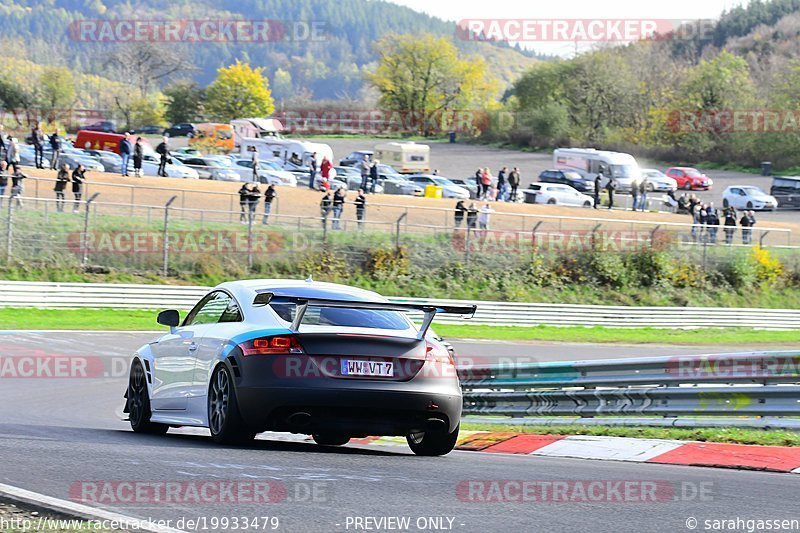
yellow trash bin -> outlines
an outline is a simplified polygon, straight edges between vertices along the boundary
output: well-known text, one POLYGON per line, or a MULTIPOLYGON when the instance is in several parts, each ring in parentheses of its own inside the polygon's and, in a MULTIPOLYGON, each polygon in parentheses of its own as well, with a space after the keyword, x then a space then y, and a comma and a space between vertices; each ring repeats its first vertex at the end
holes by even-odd
POLYGON ((424 195, 426 198, 442 198, 442 187, 435 185, 426 185, 424 195))

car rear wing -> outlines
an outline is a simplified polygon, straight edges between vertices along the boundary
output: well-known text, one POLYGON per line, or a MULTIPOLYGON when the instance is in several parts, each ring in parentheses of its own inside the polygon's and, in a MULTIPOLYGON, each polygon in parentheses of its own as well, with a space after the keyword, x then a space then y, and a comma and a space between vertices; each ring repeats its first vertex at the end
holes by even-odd
POLYGON ((309 307, 318 307, 375 310, 382 311, 395 311, 402 312, 417 311, 425 314, 417 336, 418 340, 423 340, 435 316, 439 314, 450 314, 469 315, 464 318, 472 318, 477 309, 477 305, 442 305, 403 303, 353 301, 319 298, 313 298, 278 295, 268 291, 258 292, 252 305, 266 305, 274 303, 286 304, 291 303, 296 305, 296 313, 291 325, 291 330, 297 332, 306 312, 309 307))

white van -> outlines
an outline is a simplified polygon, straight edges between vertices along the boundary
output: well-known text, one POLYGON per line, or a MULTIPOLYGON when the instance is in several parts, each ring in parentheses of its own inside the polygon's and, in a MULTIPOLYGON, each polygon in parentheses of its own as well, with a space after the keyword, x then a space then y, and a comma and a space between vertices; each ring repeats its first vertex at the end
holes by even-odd
POLYGON ((617 190, 629 192, 633 184, 639 182, 641 178, 641 170, 635 158, 629 154, 624 153, 584 148, 560 148, 553 151, 553 167, 560 170, 571 170, 577 172, 586 178, 594 179, 602 169, 604 179, 600 187, 605 186, 609 178, 613 177, 617 182, 617 190))
POLYGON ((274 138, 281 139, 281 132, 284 129, 282 123, 278 119, 256 118, 234 119, 230 123, 234 133, 235 149, 239 149, 241 139, 250 138, 274 138))
POLYGON ((404 142, 390 142, 378 144, 374 146, 374 159, 378 159, 381 163, 389 165, 395 168, 399 173, 425 173, 430 172, 430 148, 428 145, 420 144, 410 141, 404 142))
POLYGON ((250 158, 250 147, 255 147, 259 154, 259 158, 265 160, 278 160, 288 170, 293 170, 301 167, 305 167, 310 156, 315 153, 318 169, 325 156, 333 163, 333 153, 331 147, 326 144, 280 138, 241 138, 239 150, 242 157, 250 158))

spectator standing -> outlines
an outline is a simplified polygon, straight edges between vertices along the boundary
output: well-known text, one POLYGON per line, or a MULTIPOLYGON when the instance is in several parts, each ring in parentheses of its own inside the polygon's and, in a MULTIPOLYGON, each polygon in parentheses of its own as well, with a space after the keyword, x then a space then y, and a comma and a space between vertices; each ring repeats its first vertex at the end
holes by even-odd
POLYGON ((489 230, 490 214, 495 212, 488 203, 485 203, 481 209, 478 216, 478 224, 481 230, 489 230))
POLYGON ((614 203, 614 192, 617 188, 616 180, 612 177, 610 177, 606 186, 606 190, 608 194, 608 198, 609 202, 608 208, 609 210, 613 209, 614 203))
POLYGON ((137 177, 142 177, 143 150, 142 137, 137 137, 134 147, 133 152, 134 176, 137 177))
MULTIPOLYGON (((329 159, 324 155, 320 168, 321 172, 321 184, 320 189, 328 189, 327 185, 329 181, 330 173, 333 167, 333 166, 329 159)), ((309 188, 313 189, 315 188, 315 184, 311 179, 309 183, 309 188)))
POLYGON ((639 197, 640 211, 644 212, 647 208, 647 178, 643 176, 641 180, 638 185, 639 191, 639 197))
POLYGON ((600 205, 600 191, 601 191, 603 175, 601 170, 595 178, 594 183, 593 205, 594 209, 598 209, 600 205))
MULTIPOLYGON (((358 195, 354 203, 356 210, 356 216, 358 223, 358 227, 361 228, 363 227, 363 222, 365 217, 366 205, 366 198, 363 189, 358 189, 358 195)), ((372 166, 375 168, 375 165, 372 166)))
POLYGON ((510 173, 508 179, 508 183, 510 187, 510 202, 517 202, 517 190, 520 184, 520 176, 518 167, 514 167, 514 168, 510 173))
POLYGON ((0 161, 5 161, 6 145, 6 143, 3 137, 4 131, 4 127, 1 123, 0 126, 0 161))
POLYGON ((23 204, 21 200, 21 197, 24 191, 23 180, 28 177, 20 172, 14 172, 11 176, 12 188, 11 186, 10 202, 12 202, 15 198, 16 200, 17 207, 23 207, 23 204))
POLYGON ((8 169, 8 165, 6 161, 0 159, 0 209, 2 209, 2 205, 6 189, 8 185, 9 176, 8 169))
POLYGON ((129 162, 133 148, 130 141, 130 133, 126 131, 123 138, 120 142, 119 151, 122 160, 121 163, 121 177, 128 177, 128 168, 129 162))
POLYGON ((638 184, 635 180, 631 185, 631 194, 633 202, 632 210, 636 212, 639 207, 639 189, 638 184))
POLYGON ((248 206, 249 194, 249 183, 244 183, 238 191, 239 196, 240 210, 240 223, 244 224, 247 222, 246 215, 248 206))
POLYGON ((368 179, 370 174, 371 166, 369 160, 369 156, 366 154, 364 154, 362 160, 359 165, 360 172, 361 178, 361 184, 360 188, 366 191, 368 184, 368 179))
POLYGON ((78 166, 73 170, 71 178, 72 184, 72 190, 74 197, 74 203, 73 212, 78 212, 83 193, 85 181, 85 168, 82 164, 78 164, 78 166))
POLYGON ((743 211, 739 223, 741 227, 742 240, 742 244, 746 245, 752 243, 752 234, 751 223, 748 211, 743 211))
POLYGON ((678 206, 677 209, 677 213, 682 214, 689 213, 690 208, 689 199, 686 193, 682 193, 682 195, 678 198, 677 202, 678 206))
POLYGON ((459 200, 455 207, 455 216, 454 220, 456 228, 460 228, 463 222, 465 216, 467 212, 467 209, 464 204, 463 200, 459 200))
POLYGON ((256 183, 260 182, 260 178, 258 174, 259 163, 259 159, 258 150, 256 146, 250 146, 251 155, 252 177, 252 181, 256 183))
POLYGON ((506 176, 508 171, 507 167, 503 167, 498 174, 497 189, 497 194, 494 201, 505 201, 506 189, 507 188, 506 181, 506 176))
POLYGON ((265 191, 264 196, 264 213, 263 217, 262 224, 268 224, 268 220, 271 210, 271 205, 273 201, 277 196, 277 193, 274 184, 270 184, 265 191))
POLYGON ((321 220, 323 228, 326 227, 328 217, 332 207, 332 201, 331 194, 328 189, 323 196, 320 203, 321 216, 321 220))
POLYGON ((467 211, 467 229, 476 229, 478 214, 478 210, 474 203, 470 203, 469 207, 467 211))
POLYGON ((56 206, 58 212, 63 212, 65 201, 65 192, 67 184, 70 182, 69 167, 65 162, 58 172, 54 189, 56 197, 56 206))
POLYGON ((748 216, 748 217, 750 225, 750 243, 752 243, 752 233, 753 229, 752 229, 756 224, 756 219, 754 215, 754 212, 755 211, 751 210, 747 212, 748 216))
POLYGON ((255 219, 257 209, 261 196, 261 192, 258 187, 258 183, 254 182, 251 185, 247 199, 248 211, 248 223, 253 222, 255 219))
POLYGON ((482 170, 481 175, 480 181, 481 189, 480 199, 488 199, 488 196, 491 184, 491 174, 490 169, 487 167, 482 170))
POLYGON ((19 173, 20 157, 20 152, 18 143, 17 139, 9 136, 9 139, 7 145, 7 158, 9 166, 11 166, 14 174, 19 173))
POLYGON ((309 156, 308 167, 309 165, 309 178, 310 188, 314 189, 315 180, 316 182, 317 166, 317 161, 316 159, 317 155, 316 151, 309 156))
POLYGON ((724 223, 725 243, 729 245, 733 243, 734 236, 736 229, 737 223, 736 218, 736 214, 735 209, 731 206, 724 209, 724 223))
POLYGON ((158 170, 158 176, 163 177, 167 177, 166 171, 166 167, 168 160, 169 149, 168 142, 168 137, 164 136, 161 143, 156 147, 156 153, 159 154, 160 158, 158 170))
POLYGON ((716 244, 717 234, 719 228, 720 220, 716 210, 713 205, 713 203, 711 203, 706 211, 706 217, 707 237, 708 241, 712 244, 716 244))
POLYGON ((337 230, 341 229, 340 224, 340 220, 344 205, 346 195, 346 191, 344 187, 339 187, 336 191, 334 195, 332 204, 333 206, 333 215, 332 228, 337 230))
POLYGON ((34 147, 35 159, 35 167, 39 170, 44 168, 43 160, 44 162, 44 150, 43 146, 44 140, 44 136, 42 131, 38 124, 34 128, 33 126, 31 133, 31 143, 34 147))
POLYGON ((379 176, 378 167, 380 160, 375 160, 370 168, 370 193, 374 195, 376 188, 379 176))
POLYGON ((59 157, 60 157, 62 143, 57 131, 54 131, 49 137, 49 143, 51 147, 51 161, 50 170, 56 170, 59 157))

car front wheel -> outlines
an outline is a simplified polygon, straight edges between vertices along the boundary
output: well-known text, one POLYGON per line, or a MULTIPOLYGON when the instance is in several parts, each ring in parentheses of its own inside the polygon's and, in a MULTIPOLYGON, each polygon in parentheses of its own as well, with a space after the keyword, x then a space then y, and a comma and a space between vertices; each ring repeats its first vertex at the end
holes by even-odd
POLYGON ((453 450, 457 442, 460 426, 457 426, 453 432, 441 431, 431 431, 410 433, 406 438, 410 448, 417 456, 438 456, 445 455, 453 450))
POLYGON ((692 190, 692 185, 691 181, 686 181, 683 188, 686 190, 692 190))
POLYGON ((224 365, 220 365, 212 376, 208 396, 208 411, 209 427, 213 441, 222 444, 236 444, 251 441, 255 436, 255 432, 248 428, 242 419, 239 411, 238 404, 230 372, 224 365))
POLYGON ((150 421, 151 415, 151 410, 145 372, 140 362, 137 359, 133 364, 131 369, 127 394, 129 420, 132 430, 137 433, 156 434, 164 434, 169 430, 169 425, 154 423, 150 421))

